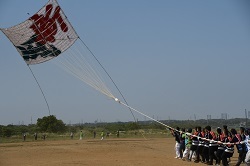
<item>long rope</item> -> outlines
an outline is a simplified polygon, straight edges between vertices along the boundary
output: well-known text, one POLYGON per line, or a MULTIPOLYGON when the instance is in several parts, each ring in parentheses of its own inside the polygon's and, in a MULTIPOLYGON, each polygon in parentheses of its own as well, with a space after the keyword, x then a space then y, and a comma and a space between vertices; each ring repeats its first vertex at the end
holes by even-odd
POLYGON ((121 104, 129 108, 129 109, 134 111, 152 120, 168 128, 170 128, 175 130, 177 130, 173 128, 155 119, 139 111, 124 103, 120 101, 116 98, 115 97, 115 101, 116 101, 121 104))
POLYGON ((46 98, 42 89, 39 83, 34 74, 29 65, 27 65, 33 76, 42 94, 47 105, 47 106, 49 112, 49 116, 50 114, 50 108, 46 98))
POLYGON ((219 141, 214 140, 205 138, 204 137, 200 137, 196 135, 194 135, 191 133, 186 132, 182 132, 176 129, 161 122, 141 112, 135 109, 124 103, 119 100, 120 99, 115 98, 114 100, 120 104, 125 106, 126 107, 127 107, 136 112, 154 121, 168 128, 169 129, 182 133, 184 133, 189 136, 193 137, 197 137, 197 138, 205 141, 209 141, 211 144, 211 142, 219 144, 228 145, 242 144, 246 142, 245 141, 241 141, 236 143, 232 143, 228 142, 226 143, 219 141))
MULTIPOLYGON (((94 54, 85 43, 79 36, 79 38, 80 40, 91 54, 95 59, 107 75, 110 79, 116 88, 126 104, 127 106, 128 104, 125 98, 120 90, 112 78, 104 67, 97 58, 94 54)), ((130 107, 128 107, 133 117, 135 122, 136 122, 136 119, 130 107)))

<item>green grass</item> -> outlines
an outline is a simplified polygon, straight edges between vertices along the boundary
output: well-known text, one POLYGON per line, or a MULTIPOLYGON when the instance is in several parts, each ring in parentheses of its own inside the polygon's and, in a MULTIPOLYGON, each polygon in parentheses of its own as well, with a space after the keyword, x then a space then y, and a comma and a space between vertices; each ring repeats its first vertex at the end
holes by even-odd
MULTIPOLYGON (((120 138, 163 138, 172 137, 172 135, 167 131, 152 129, 148 129, 144 130, 124 131, 120 131, 119 139, 120 138)), ((46 133, 46 141, 59 140, 70 140, 70 133, 59 134, 53 133, 46 133)), ((22 135, 17 135, 7 138, 0 137, 0 143, 13 143, 24 142, 22 135)), ((84 136, 83 139, 92 139, 93 137, 93 133, 88 131, 84 131, 83 129, 84 136)), ((35 141, 34 136, 31 134, 27 134, 25 142, 31 142, 35 141)), ((113 133, 111 133, 108 138, 105 136, 106 139, 111 138, 117 138, 117 136, 115 132, 113 133)), ((43 141, 42 134, 43 133, 38 133, 38 136, 37 141, 43 141)), ((78 140, 79 138, 79 132, 75 133, 73 138, 74 140, 78 140)), ((96 139, 102 138, 101 137, 101 132, 99 132, 97 131, 96 135, 96 139)))

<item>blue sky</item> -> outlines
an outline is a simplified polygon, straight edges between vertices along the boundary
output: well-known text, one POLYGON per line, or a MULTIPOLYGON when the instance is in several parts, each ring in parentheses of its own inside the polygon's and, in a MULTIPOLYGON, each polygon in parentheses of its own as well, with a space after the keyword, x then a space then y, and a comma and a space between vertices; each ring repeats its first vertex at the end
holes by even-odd
MULTIPOLYGON (((78 34, 96 56, 112 77, 122 92, 129 104, 134 108, 158 120, 171 119, 183 119, 206 118, 208 114, 213 118, 220 118, 222 113, 228 113, 229 118, 244 117, 244 109, 250 110, 250 64, 250 2, 246 0, 235 1, 231 0, 188 0, 155 0, 128 0, 124 1, 118 0, 77 0, 73 1, 57 0, 78 34)), ((131 114, 128 110, 65 72, 52 63, 48 62, 34 66, 32 68, 47 98, 52 114, 66 123, 94 122, 96 120, 104 122, 127 121, 133 121, 131 114)), ((4 34, 0 32, 0 44, 1 48, 0 65, 1 84, 0 89, 0 124, 24 124, 35 123, 37 119, 48 115, 48 111, 39 88, 22 58, 4 34)), ((20 1, 16 0, 0 0, 0 27, 5 28, 15 25, 27 19, 31 15, 37 12, 48 1, 44 0, 37 1, 29 0, 20 1)), ((118 94, 111 83, 107 83, 115 94, 118 94)), ((137 120, 147 119, 135 113, 137 120)))

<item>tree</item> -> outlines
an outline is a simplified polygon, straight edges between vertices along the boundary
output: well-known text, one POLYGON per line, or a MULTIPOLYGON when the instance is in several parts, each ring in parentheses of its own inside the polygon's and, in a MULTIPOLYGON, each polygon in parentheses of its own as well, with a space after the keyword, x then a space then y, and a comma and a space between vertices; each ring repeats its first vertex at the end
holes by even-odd
POLYGON ((63 122, 62 120, 57 120, 57 118, 53 115, 49 115, 51 116, 44 116, 42 119, 38 118, 37 121, 37 126, 40 128, 41 132, 51 132, 55 133, 60 132, 65 132, 66 130, 66 126, 63 122))
POLYGON ((13 131, 11 127, 2 127, 2 132, 1 132, 3 137, 11 137, 11 136, 13 133, 13 131))
POLYGON ((128 123, 127 128, 129 130, 138 130, 140 128, 138 124, 139 123, 133 122, 132 123, 128 123))

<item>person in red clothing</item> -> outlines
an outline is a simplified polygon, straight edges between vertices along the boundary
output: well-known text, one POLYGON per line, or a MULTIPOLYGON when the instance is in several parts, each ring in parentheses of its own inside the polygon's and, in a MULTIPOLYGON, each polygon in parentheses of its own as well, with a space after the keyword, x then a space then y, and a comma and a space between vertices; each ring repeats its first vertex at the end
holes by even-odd
POLYGON ((204 159, 204 158, 202 154, 202 152, 204 144, 204 140, 200 139, 204 137, 204 132, 202 132, 202 130, 200 126, 198 126, 197 129, 198 146, 196 150, 196 160, 193 162, 197 163, 200 162, 200 157, 202 157, 202 162, 204 159))
POLYGON ((245 158, 244 154, 245 150, 245 146, 246 145, 239 143, 245 139, 245 138, 246 137, 242 138, 240 133, 239 135, 236 130, 233 128, 230 130, 232 134, 232 143, 236 144, 236 147, 238 151, 239 155, 238 160, 235 166, 239 166, 245 158))
POLYGON ((205 128, 205 132, 204 137, 205 138, 204 141, 204 146, 202 152, 202 154, 204 158, 203 163, 208 164, 209 162, 209 140, 208 142, 209 136, 209 130, 206 128, 212 128, 210 126, 206 126, 205 128))
POLYGON ((225 132, 227 132, 229 137, 233 138, 232 137, 232 135, 230 131, 228 130, 227 125, 223 125, 223 134, 225 137, 225 132))
MULTIPOLYGON (((220 165, 222 159, 222 155, 225 149, 224 145, 222 144, 218 144, 218 148, 216 154, 217 159, 217 163, 215 164, 220 165)), ((222 131, 220 127, 218 127, 217 130, 217 141, 221 142, 222 140, 223 142, 223 135, 222 131)))
MULTIPOLYGON (((228 166, 228 161, 227 159, 233 156, 234 150, 233 146, 235 145, 231 144, 224 144, 225 148, 225 149, 222 155, 222 162, 223 166, 228 166)), ((230 131, 226 130, 225 129, 224 134, 222 141, 224 143, 230 143, 232 142, 232 138, 229 134, 229 132, 230 131)))
POLYGON ((217 139, 216 134, 212 131, 211 130, 211 126, 207 126, 206 128, 208 131, 208 137, 206 137, 210 140, 209 143, 209 160, 208 165, 213 165, 213 161, 215 158, 217 164, 217 158, 215 154, 216 150, 217 152, 218 146, 217 142, 215 142, 217 139))

